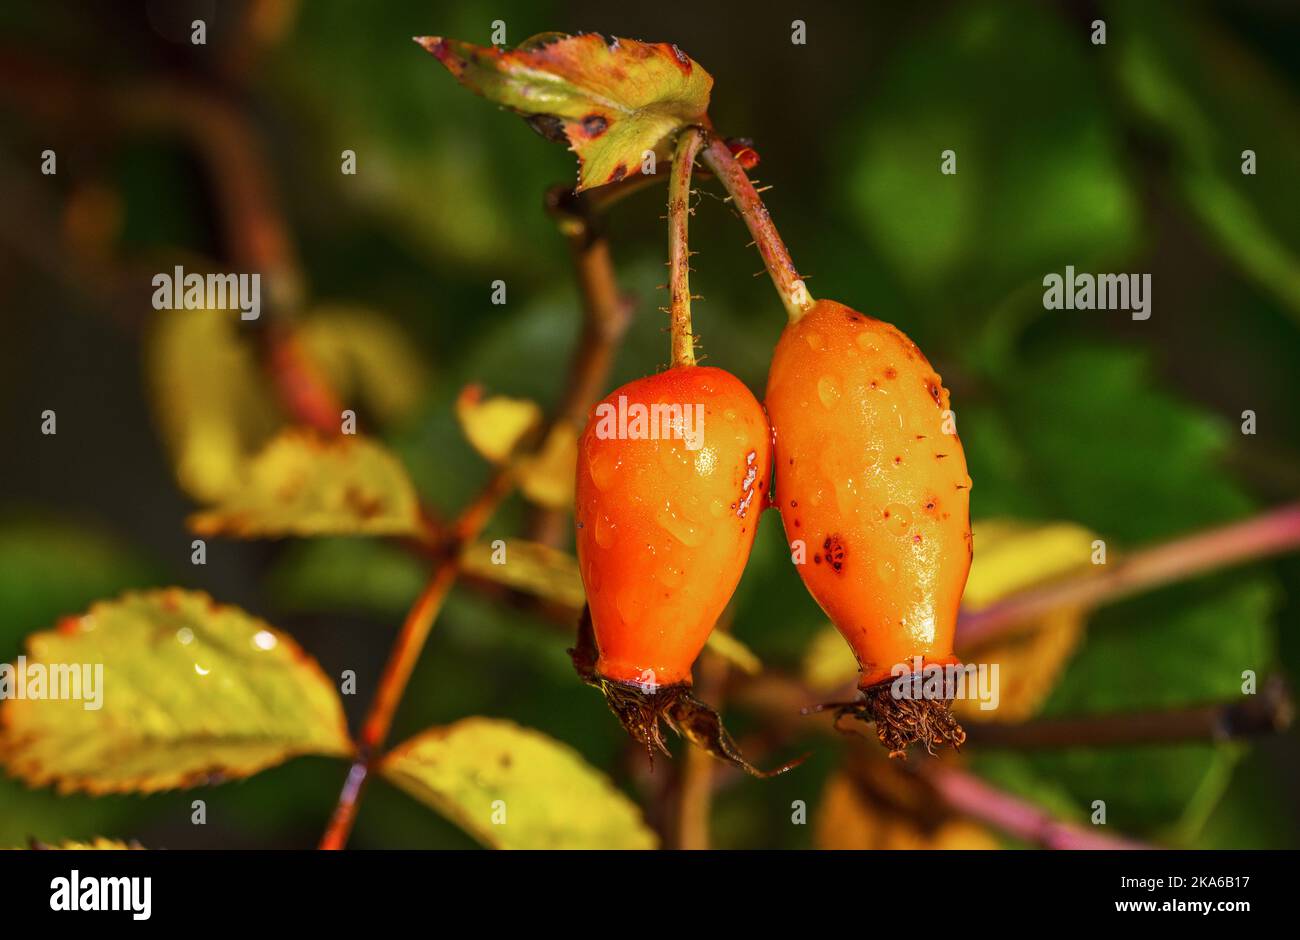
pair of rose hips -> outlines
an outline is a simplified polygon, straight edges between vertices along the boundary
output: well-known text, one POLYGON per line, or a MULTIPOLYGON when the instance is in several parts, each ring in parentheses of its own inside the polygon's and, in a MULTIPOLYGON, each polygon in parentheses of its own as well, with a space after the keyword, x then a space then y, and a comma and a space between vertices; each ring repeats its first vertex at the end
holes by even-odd
POLYGON ((656 709, 679 731, 696 713, 677 709, 689 697, 690 669, 740 580, 764 508, 777 505, 803 582, 857 654, 863 700, 840 709, 876 723, 879 739, 896 754, 912 741, 960 744, 963 736, 944 702, 901 699, 890 693, 896 668, 954 664, 952 637, 970 563, 969 478, 942 381, 915 343, 894 326, 822 299, 787 326, 773 354, 766 395, 766 412, 741 380, 718 368, 683 365, 618 388, 604 402, 664 406, 704 406, 694 450, 680 434, 611 435, 593 416, 581 438, 576 487, 577 545, 595 645, 594 676, 629 730, 649 744, 660 744, 656 709))

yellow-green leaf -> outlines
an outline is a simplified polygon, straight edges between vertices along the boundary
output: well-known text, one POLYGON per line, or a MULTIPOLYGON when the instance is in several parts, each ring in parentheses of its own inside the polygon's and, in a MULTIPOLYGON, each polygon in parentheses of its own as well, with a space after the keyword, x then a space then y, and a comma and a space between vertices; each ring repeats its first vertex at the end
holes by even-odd
POLYGON ((813 691, 830 693, 854 682, 858 673, 858 664, 851 649, 835 627, 828 623, 816 633, 805 651, 802 670, 805 682, 813 691))
POLYGON ((709 635, 706 645, 712 652, 722 657, 748 675, 758 675, 762 670, 762 663, 756 654, 746 645, 730 633, 715 629, 709 635))
POLYGON ((520 457, 515 464, 515 472, 522 494, 532 502, 547 508, 561 510, 573 508, 575 496, 577 449, 577 430, 569 423, 559 423, 553 428, 537 454, 520 457))
POLYGON ((54 844, 48 844, 33 839, 30 845, 12 848, 19 850, 69 850, 73 851, 104 850, 114 851, 121 850, 139 850, 143 848, 139 843, 133 842, 129 843, 119 840, 110 839, 102 837, 95 837, 87 841, 64 841, 54 844))
POLYGON ((314 364, 322 370, 331 389, 347 402, 357 395, 381 421, 397 420, 410 414, 419 404, 427 385, 426 369, 405 335, 390 321, 371 311, 342 307, 326 307, 314 311, 299 325, 299 334, 314 364))
POLYGON ((433 36, 417 39, 465 87, 528 118, 531 125, 549 139, 566 142, 580 159, 579 190, 614 182, 641 172, 644 152, 651 151, 663 156, 665 141, 685 126, 705 122, 712 85, 711 75, 669 42, 653 44, 618 38, 608 41, 594 33, 571 36, 554 33, 534 37, 510 51, 433 36))
POLYGON ((574 750, 536 731, 503 720, 475 717, 421 733, 385 756, 380 769, 384 777, 451 820, 488 847, 530 849, 654 849, 657 839, 646 825, 638 808, 574 750))
POLYGON ((154 313, 152 334, 146 347, 146 370, 151 398, 161 434, 172 459, 179 486, 191 496, 206 503, 220 498, 236 483, 245 455, 262 445, 273 432, 278 419, 267 382, 259 370, 252 349, 239 337, 238 314, 227 310, 165 310, 154 313))
MULTIPOLYGON (((974 525, 975 557, 963 600, 964 609, 976 611, 1011 595, 1064 576, 1075 576, 1093 569, 1091 561, 1095 534, 1080 525, 1066 522, 1033 524, 1004 519, 989 519, 974 525)), ((1060 608, 1024 625, 1022 629, 970 654, 977 662, 998 664, 999 699, 996 709, 982 709, 974 698, 954 702, 954 711, 962 721, 1015 722, 1033 718, 1049 694, 1083 638, 1086 624, 1083 611, 1075 607, 1060 608)))
POLYGON ((239 484, 215 508, 191 515, 188 526, 199 535, 228 535, 238 537, 264 537, 344 535, 410 535, 420 531, 421 519, 417 495, 401 462, 380 444, 350 434, 328 439, 300 428, 282 432, 244 467, 239 484))
POLYGON ((977 610, 1018 591, 1091 565, 1093 533, 1075 523, 1061 522, 1038 525, 1003 519, 989 519, 973 525, 974 559, 963 599, 963 608, 977 610))
POLYGON ((540 424, 542 413, 540 406, 530 400, 499 396, 483 397, 481 387, 471 385, 462 390, 456 401, 456 417, 468 441, 481 456, 495 464, 504 464, 509 460, 523 439, 540 424))
POLYGON ((20 660, 9 679, 12 685, 0 707, 0 758, 10 773, 35 786, 56 785, 61 792, 83 791, 95 794, 155 791, 245 777, 299 754, 347 756, 352 750, 338 693, 317 664, 288 636, 238 608, 215 604, 207 594, 173 588, 128 594, 61 621, 54 630, 29 636, 25 661, 20 660), (39 669, 47 676, 38 699, 33 682, 39 669), (60 675, 61 698, 51 698, 56 674, 60 675), (18 668, 26 678, 23 697, 18 697, 18 668))
POLYGON ((461 556, 461 567, 466 574, 502 585, 571 608, 576 614, 583 606, 585 595, 576 559, 565 552, 540 543, 510 538, 498 549, 488 542, 465 546, 461 556))
POLYGON ((863 764, 859 780, 853 780, 843 771, 838 771, 829 778, 822 792, 814 830, 814 843, 817 848, 829 850, 987 850, 1002 848, 999 839, 980 824, 956 817, 953 813, 921 796, 925 791, 906 779, 892 762, 874 761, 863 764))

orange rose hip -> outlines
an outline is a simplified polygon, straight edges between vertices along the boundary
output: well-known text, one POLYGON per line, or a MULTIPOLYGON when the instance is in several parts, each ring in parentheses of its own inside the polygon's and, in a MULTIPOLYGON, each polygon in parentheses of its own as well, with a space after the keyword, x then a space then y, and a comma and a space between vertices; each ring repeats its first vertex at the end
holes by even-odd
POLYGON ((945 700, 901 699, 891 693, 895 666, 910 672, 918 659, 925 666, 955 664, 953 641, 958 611, 972 556, 969 511, 970 478, 942 380, 916 345, 896 327, 823 299, 787 326, 774 353, 765 400, 775 439, 777 501, 788 540, 806 545, 799 572, 809 590, 851 646, 859 662, 863 701, 843 710, 875 722, 882 742, 897 754, 910 742, 960 744, 964 737, 945 700))
POLYGON ((771 446, 763 409, 745 385, 725 371, 707 367, 681 367, 628 383, 598 404, 581 438, 576 482, 577 548, 598 650, 597 671, 603 678, 636 685, 667 686, 690 682, 690 668, 735 589, 749 554, 769 484, 771 446))

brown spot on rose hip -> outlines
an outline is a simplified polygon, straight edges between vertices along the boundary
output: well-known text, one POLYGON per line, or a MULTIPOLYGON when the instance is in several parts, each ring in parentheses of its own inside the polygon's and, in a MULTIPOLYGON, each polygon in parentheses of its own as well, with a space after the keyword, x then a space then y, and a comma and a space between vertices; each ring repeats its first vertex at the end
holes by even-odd
POLYGON ((846 549, 842 539, 839 535, 831 535, 826 537, 823 543, 823 549, 827 561, 831 568, 838 573, 843 570, 846 554, 846 549))

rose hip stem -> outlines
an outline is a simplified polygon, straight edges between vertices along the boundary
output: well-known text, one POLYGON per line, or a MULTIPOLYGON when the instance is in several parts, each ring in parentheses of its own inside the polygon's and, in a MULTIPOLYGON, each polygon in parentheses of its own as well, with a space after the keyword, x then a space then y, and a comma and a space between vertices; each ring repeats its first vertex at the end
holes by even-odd
POLYGON ((722 139, 714 138, 703 153, 702 160, 720 180, 747 225, 791 321, 797 322, 814 302, 807 290, 761 198, 742 167, 722 139))
POLYGON ((672 163, 668 189, 668 231, 670 276, 669 280, 672 366, 694 366, 696 362, 691 317, 691 297, 689 285, 689 263, 688 222, 690 213, 691 177, 694 160, 702 145, 702 137, 698 128, 688 127, 680 133, 672 163))

